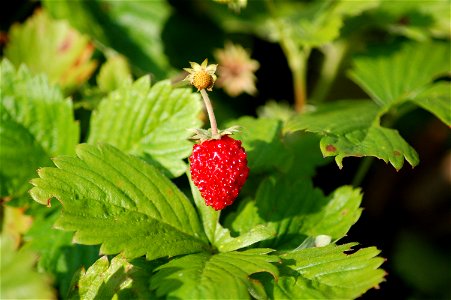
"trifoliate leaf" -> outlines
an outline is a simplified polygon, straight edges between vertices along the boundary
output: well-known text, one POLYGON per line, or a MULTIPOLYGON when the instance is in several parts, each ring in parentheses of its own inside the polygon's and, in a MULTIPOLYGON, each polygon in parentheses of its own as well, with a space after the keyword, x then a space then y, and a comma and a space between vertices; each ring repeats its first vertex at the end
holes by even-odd
POLYGON ((157 269, 157 273, 151 278, 151 287, 156 290, 157 296, 165 296, 171 298, 198 299, 250 299, 249 289, 254 289, 254 285, 250 281, 249 275, 261 272, 268 272, 276 279, 278 275, 278 268, 271 263, 278 262, 278 257, 268 254, 273 250, 269 249, 251 249, 240 252, 236 252, 221 253, 212 255, 208 253, 191 254, 183 257, 175 259, 157 269))
POLYGON ((73 299, 113 299, 117 297, 120 299, 149 299, 154 297, 148 286, 149 274, 144 270, 131 264, 122 256, 118 255, 109 262, 106 256, 100 258, 86 271, 82 270, 70 293, 68 298, 73 299))
POLYGON ((61 216, 55 224, 57 228, 76 232, 74 238, 75 243, 90 245, 101 244, 101 252, 105 254, 113 254, 121 252, 128 258, 146 255, 148 259, 197 252, 207 248, 206 239, 193 206, 180 190, 154 167, 135 157, 126 155, 116 148, 106 145, 94 146, 82 144, 77 147, 77 157, 60 156, 53 160, 57 168, 44 168, 39 170, 39 178, 31 180, 35 187, 29 192, 35 200, 45 205, 53 196, 62 203, 63 208, 61 216))
POLYGON ((433 114, 448 126, 451 126, 451 84, 448 82, 440 82, 433 85, 417 95, 412 101, 419 106, 427 110, 433 114))
POLYGON ((258 172, 267 171, 272 168, 283 169, 288 167, 290 163, 290 156, 282 143, 281 129, 282 125, 280 121, 275 119, 258 119, 250 117, 242 117, 242 118, 228 122, 225 127, 237 125, 241 127, 241 131, 234 134, 234 138, 241 140, 246 151, 248 160, 248 164, 251 172, 258 172))
POLYGON ((354 60, 354 68, 350 73, 351 78, 368 93, 377 104, 381 106, 382 113, 393 107, 392 106, 417 97, 420 92, 437 77, 447 72, 451 73, 449 62, 447 58, 451 56, 449 44, 433 43, 409 43, 404 45, 399 49, 382 50, 382 53, 372 53, 368 56, 359 57, 354 60))
POLYGON ((101 44, 114 49, 128 58, 134 70, 138 70, 140 74, 152 73, 159 80, 166 78, 170 67, 168 60, 165 54, 161 37, 164 25, 170 13, 170 5, 164 1, 97 1, 69 0, 55 1, 43 1, 44 6, 54 17, 68 20, 73 26, 82 32, 90 35, 101 44))
POLYGON ((53 20, 48 16, 44 10, 39 10, 23 24, 17 24, 13 25, 9 33, 9 41, 5 50, 5 56, 17 67, 23 63, 27 65, 35 74, 42 73, 46 74, 51 82, 60 84, 65 91, 70 91, 84 83, 90 77, 96 66, 96 62, 90 60, 94 48, 87 38, 71 28, 67 21, 59 21, 53 20))
POLYGON ((332 244, 324 247, 303 249, 288 252, 280 256, 285 263, 283 264, 288 268, 274 285, 274 298, 305 299, 321 298, 332 299, 354 299, 360 296, 368 290, 372 288, 377 288, 382 281, 385 273, 380 267, 384 259, 376 256, 381 252, 374 247, 364 248, 351 254, 343 253, 350 250, 356 244, 347 244, 339 246, 332 244))
POLYGON ((1 145, 0 149, 1 181, 1 195, 19 196, 29 188, 28 182, 34 175, 37 168, 51 164, 49 157, 60 154, 72 154, 79 137, 79 125, 74 121, 71 100, 63 98, 61 91, 56 87, 50 85, 44 75, 33 76, 28 69, 23 66, 17 71, 7 59, 1 61, 1 74, 2 78, 0 112, 1 119, 0 128, 0 135, 1 145))
POLYGON ((14 247, 14 243, 9 237, 1 236, 0 241, 1 258, 0 263, 0 271, 1 275, 0 282, 0 299, 56 299, 48 278, 43 274, 37 273, 33 268, 36 258, 31 251, 24 249, 16 251, 14 247))
POLYGON ((392 164, 396 169, 400 169, 403 165, 405 159, 413 166, 417 165, 419 161, 418 155, 414 149, 402 138, 396 130, 382 127, 379 124, 379 115, 380 111, 376 105, 368 101, 338 101, 318 107, 316 111, 297 116, 287 123, 285 131, 289 131, 304 130, 321 134, 323 137, 320 142, 320 147, 324 157, 335 156, 336 163, 341 169, 343 158, 351 156, 363 157, 364 156, 374 156, 392 164))
POLYGON ((199 127, 201 122, 198 118, 202 108, 198 94, 191 93, 191 89, 173 89, 168 81, 159 82, 150 88, 149 77, 143 77, 132 84, 124 84, 117 90, 109 94, 100 104, 92 117, 88 143, 108 143, 126 152, 140 156, 146 160, 159 166, 172 176, 177 177, 184 173, 187 167, 183 160, 191 153, 192 143, 187 140, 191 134, 186 129, 199 127))
POLYGON ((113 91, 121 86, 122 84, 131 82, 132 78, 130 68, 127 61, 124 56, 118 55, 113 55, 115 56, 108 57, 107 61, 101 66, 99 73, 97 77, 97 83, 100 91, 105 92, 109 92, 113 91))
POLYGON ((188 175, 191 189, 196 207, 200 215, 205 233, 211 244, 216 247, 219 252, 227 252, 237 250, 251 245, 274 236, 274 231, 270 228, 261 224, 256 224, 245 231, 241 231, 241 235, 237 237, 232 237, 229 230, 225 228, 219 223, 220 211, 216 211, 211 207, 206 205, 197 187, 193 183, 189 174, 188 175))

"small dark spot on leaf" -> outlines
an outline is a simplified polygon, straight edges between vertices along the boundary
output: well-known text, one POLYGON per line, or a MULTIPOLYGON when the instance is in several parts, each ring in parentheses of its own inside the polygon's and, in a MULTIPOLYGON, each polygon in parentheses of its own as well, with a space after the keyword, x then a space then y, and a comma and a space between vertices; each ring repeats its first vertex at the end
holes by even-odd
POLYGON ((394 153, 395 156, 400 156, 401 154, 399 151, 395 150, 394 153))
POLYGON ((47 207, 49 207, 50 209, 51 205, 51 198, 48 198, 47 201, 47 207))
POLYGON ((63 53, 65 52, 71 47, 73 39, 73 34, 69 34, 64 40, 59 47, 58 50, 59 53, 63 53))
POLYGON ((405 26, 409 25, 410 23, 410 18, 408 16, 404 16, 400 18, 397 23, 400 25, 405 26))
POLYGON ((346 216, 348 214, 349 210, 350 209, 344 209, 341 213, 342 216, 346 216))
POLYGON ((330 144, 326 146, 326 151, 330 152, 334 152, 336 151, 336 147, 330 144))

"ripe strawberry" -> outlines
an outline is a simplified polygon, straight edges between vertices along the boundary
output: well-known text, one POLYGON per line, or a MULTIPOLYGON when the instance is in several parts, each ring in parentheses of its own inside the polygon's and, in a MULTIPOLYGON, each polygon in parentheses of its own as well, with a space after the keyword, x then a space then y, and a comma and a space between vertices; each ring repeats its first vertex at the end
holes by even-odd
POLYGON ((193 182, 198 188, 207 205, 211 206, 216 210, 220 210, 227 206, 232 204, 247 179, 249 171, 247 164, 247 156, 244 149, 241 145, 241 141, 233 139, 227 135, 223 135, 220 139, 210 139, 194 145, 192 154, 189 158, 190 162, 190 170, 193 182))

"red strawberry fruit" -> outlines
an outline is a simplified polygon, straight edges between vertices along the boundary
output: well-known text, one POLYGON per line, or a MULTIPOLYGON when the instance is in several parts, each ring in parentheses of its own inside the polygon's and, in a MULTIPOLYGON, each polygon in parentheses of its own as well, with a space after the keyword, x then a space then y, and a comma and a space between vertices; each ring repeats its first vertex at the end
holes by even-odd
POLYGON ((238 195, 240 190, 246 181, 248 176, 249 170, 247 163, 247 156, 244 149, 241 145, 241 141, 233 139, 227 135, 223 135, 220 139, 210 139, 194 145, 192 154, 189 158, 191 176, 194 183, 198 188, 207 205, 211 206, 216 210, 221 210, 225 207, 232 204, 238 195))

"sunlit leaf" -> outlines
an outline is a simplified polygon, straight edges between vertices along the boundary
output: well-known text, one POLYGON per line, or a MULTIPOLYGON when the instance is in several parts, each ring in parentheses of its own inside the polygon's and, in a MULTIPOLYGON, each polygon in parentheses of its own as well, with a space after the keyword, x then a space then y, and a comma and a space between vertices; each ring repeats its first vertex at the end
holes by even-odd
POLYGON ((189 178, 191 189, 193 195, 194 201, 201 218, 205 233, 211 244, 217 248, 221 252, 228 252, 243 248, 254 244, 260 241, 270 238, 274 235, 274 231, 270 228, 261 224, 256 224, 245 231, 241 231, 241 235, 236 237, 232 237, 229 230, 225 228, 219 223, 220 211, 216 211, 211 207, 206 205, 199 191, 190 178, 189 178))
POLYGON ((400 169, 403 165, 405 159, 413 166, 417 165, 419 161, 418 155, 414 149, 402 138, 396 130, 386 128, 379 126, 378 109, 377 105, 368 101, 339 101, 321 106, 315 111, 297 116, 287 123, 286 130, 289 131, 304 130, 317 133, 323 136, 320 142, 320 147, 324 157, 335 156, 335 161, 341 169, 343 158, 353 156, 361 157, 366 156, 374 156, 392 164, 396 169, 400 169))
POLYGON ((103 45, 114 49, 128 58, 133 68, 141 74, 151 73, 160 80, 165 78, 170 68, 168 61, 165 55, 161 39, 161 34, 164 23, 168 17, 170 8, 166 1, 98 1, 69 0, 55 1, 43 1, 45 7, 54 17, 67 19, 73 26, 82 32, 88 34, 103 45))
POLYGON ((381 53, 371 53, 367 56, 358 57, 354 61, 354 67, 350 74, 351 78, 366 91, 381 108, 382 112, 385 112, 394 105, 416 97, 426 85, 430 84, 437 77, 446 73, 451 73, 451 68, 447 57, 451 56, 449 44, 435 43, 408 43, 400 49, 381 50, 381 53))
POLYGON ((103 92, 109 92, 113 91, 118 88, 123 84, 129 83, 132 80, 131 71, 126 59, 120 55, 116 55, 108 58, 106 62, 101 66, 99 73, 97 77, 97 82, 99 89, 103 92))
POLYGON ((106 256, 100 257, 91 267, 85 271, 81 271, 78 279, 71 290, 68 298, 73 299, 110 299, 117 297, 120 299, 149 299, 154 297, 148 286, 149 274, 144 270, 131 264, 123 257, 118 255, 109 262, 106 256))
POLYGON ((125 84, 102 100, 92 117, 88 143, 108 143, 126 152, 137 155, 155 164, 173 177, 179 176, 185 172, 187 167, 183 160, 191 153, 192 143, 187 140, 191 133, 186 129, 199 127, 201 123, 198 117, 201 111, 201 103, 198 95, 186 88, 172 88, 168 81, 159 82, 150 88, 149 77, 143 77, 133 83, 125 84))
POLYGON ((83 144, 77 147, 77 157, 61 156, 53 159, 57 168, 42 168, 39 172, 40 178, 31 180, 34 187, 30 192, 33 198, 40 203, 45 204, 54 196, 62 203, 63 209, 60 217, 54 225, 58 228, 76 232, 74 238, 75 243, 90 245, 101 244, 101 252, 105 254, 113 254, 121 252, 128 258, 146 255, 148 259, 198 252, 206 248, 206 240, 196 213, 188 199, 163 175, 154 167, 135 157, 126 155, 112 146, 94 146, 83 144))
POLYGON ((156 290, 157 296, 176 297, 192 299, 250 299, 249 289, 253 288, 249 276, 252 274, 262 272, 268 272, 274 277, 278 277, 278 271, 276 266, 271 263, 278 262, 277 256, 269 255, 272 249, 251 249, 240 252, 233 252, 214 254, 203 253, 187 255, 181 258, 175 259, 157 269, 158 271, 152 278, 151 283, 151 287, 156 290))
POLYGON ((383 280, 385 273, 380 267, 384 259, 376 256, 381 252, 373 247, 361 249, 352 254, 342 253, 350 250, 356 244, 347 244, 339 246, 332 244, 328 246, 317 248, 310 248, 293 251, 280 255, 285 264, 289 268, 281 276, 274 286, 274 298, 321 299, 353 299, 360 296, 369 289, 376 288, 383 280))
POLYGON ((59 88, 49 84, 46 77, 42 75, 33 76, 28 69, 23 66, 16 70, 6 58, 1 64, 1 76, 2 74, 0 113, 1 118, 0 129, 0 164, 2 168, 0 173, 1 181, 1 195, 19 196, 29 188, 28 180, 34 176, 37 168, 51 164, 50 157, 60 154, 72 154, 79 139, 79 126, 74 120, 71 101, 64 98, 59 88))
POLYGON ((45 11, 39 10, 23 24, 16 24, 12 26, 9 35, 9 41, 5 50, 5 56, 17 67, 23 63, 27 65, 35 74, 42 73, 46 74, 51 82, 60 84, 63 89, 69 92, 84 83, 90 76, 96 67, 96 63, 90 59, 95 47, 89 42, 88 37, 82 35, 75 30, 71 28, 67 21, 58 21, 50 19, 45 11))

